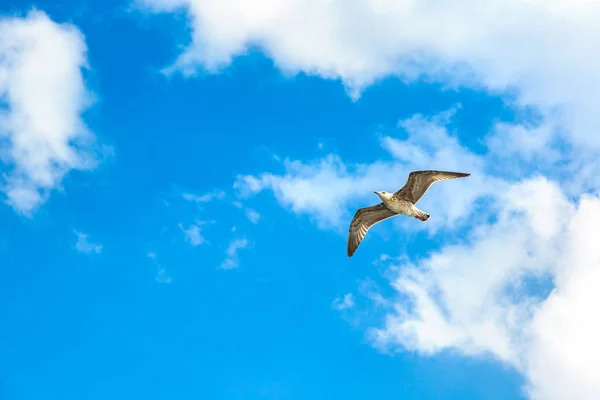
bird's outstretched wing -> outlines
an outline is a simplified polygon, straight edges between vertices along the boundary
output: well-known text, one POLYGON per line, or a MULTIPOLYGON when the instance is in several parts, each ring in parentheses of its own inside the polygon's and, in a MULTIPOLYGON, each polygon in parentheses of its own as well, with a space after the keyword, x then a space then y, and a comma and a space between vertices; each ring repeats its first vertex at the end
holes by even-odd
POLYGON ((382 203, 377 205, 358 209, 350 225, 347 243, 347 251, 348 257, 352 257, 352 256, 366 235, 368 231, 373 225, 397 214, 389 209, 382 203))
POLYGON ((460 178, 470 176, 470 174, 457 172, 430 170, 424 170, 422 171, 417 171, 411 172, 405 185, 398 191, 394 193, 394 197, 408 200, 415 204, 417 203, 433 183, 444 180, 460 178))

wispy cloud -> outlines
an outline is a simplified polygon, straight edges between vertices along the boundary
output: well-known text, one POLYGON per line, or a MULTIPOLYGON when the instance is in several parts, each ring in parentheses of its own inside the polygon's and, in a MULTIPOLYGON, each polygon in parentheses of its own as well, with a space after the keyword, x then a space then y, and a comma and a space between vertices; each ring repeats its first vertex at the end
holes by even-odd
POLYGON ((231 241, 227 249, 226 253, 226 257, 220 266, 221 269, 234 269, 239 267, 239 256, 238 254, 240 250, 245 249, 249 247, 249 241, 245 238, 238 238, 231 241))
POLYGON ((259 213, 255 210, 251 208, 246 207, 239 201, 234 201, 232 204, 237 208, 243 210, 244 210, 246 216, 251 223, 256 224, 258 223, 261 217, 260 213, 259 213))
POLYGON ((77 240, 75 246, 78 251, 85 254, 96 253, 101 253, 103 246, 99 244, 92 243, 89 239, 89 235, 81 232, 75 231, 76 237, 77 235, 77 240))
POLYGON ((246 215, 249 220, 254 224, 256 224, 258 223, 261 216, 260 215, 256 210, 250 208, 246 210, 246 215))
POLYGON ((147 257, 152 260, 157 267, 155 278, 155 281, 161 284, 172 284, 172 278, 170 274, 166 268, 158 261, 157 254, 154 252, 147 253, 147 257))
POLYGON ((418 169, 438 169, 470 172, 472 176, 468 179, 454 181, 450 184, 439 184, 431 189, 437 196, 425 196, 421 203, 423 209, 435 210, 436 218, 418 228, 433 230, 443 228, 451 228, 460 223, 466 223, 464 217, 470 214, 478 200, 503 190, 506 184, 503 180, 489 175, 483 158, 471 152, 449 133, 446 127, 455 111, 451 110, 428 119, 419 115, 400 122, 400 128, 408 134, 408 138, 401 140, 388 136, 381 138, 381 144, 386 153, 393 156, 394 160, 386 162, 377 161, 370 164, 352 164, 344 162, 339 156, 332 154, 312 162, 284 161, 286 173, 279 175, 266 172, 258 175, 239 176, 234 186, 242 197, 249 197, 266 190, 271 191, 281 205, 299 214, 306 214, 313 218, 321 228, 348 229, 344 224, 351 215, 350 207, 365 205, 365 201, 377 202, 372 190, 397 191, 404 182, 390 182, 390 176, 407 177, 409 172, 418 169))
POLYGON ((355 303, 354 301, 354 297, 352 293, 347 293, 349 294, 345 294, 342 298, 338 297, 333 300, 332 304, 332 308, 336 310, 341 311, 349 309, 354 307, 355 303))
POLYGON ((195 247, 200 245, 206 243, 206 239, 204 237, 201 232, 201 225, 203 225, 207 222, 200 221, 185 228, 183 224, 179 224, 179 228, 181 229, 185 236, 186 241, 190 243, 191 245, 195 247))
POLYGON ((192 202, 197 204, 206 203, 210 202, 216 199, 221 199, 225 197, 225 192, 218 190, 217 190, 201 195, 197 195, 190 193, 185 193, 181 196, 187 201, 192 202))
POLYGON ((161 266, 158 266, 157 272, 155 278, 158 283, 164 284, 168 284, 172 283, 172 278, 168 271, 167 271, 165 267, 161 266))

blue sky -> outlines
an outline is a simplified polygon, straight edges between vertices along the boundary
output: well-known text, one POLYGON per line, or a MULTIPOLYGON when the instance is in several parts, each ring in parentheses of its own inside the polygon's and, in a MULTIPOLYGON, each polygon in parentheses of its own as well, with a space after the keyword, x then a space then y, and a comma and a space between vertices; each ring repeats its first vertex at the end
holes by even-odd
MULTIPOLYGON (((353 48, 342 35, 327 51, 340 50, 334 61, 319 60, 325 52, 296 56, 307 48, 289 46, 299 32, 247 31, 209 18, 234 6, 199 0, 145 0, 135 4, 118 1, 0 2, 4 27, 13 23, 49 27, 57 33, 69 23, 84 35, 88 68, 53 49, 59 68, 19 81, 29 69, 4 60, 14 57, 21 62, 31 49, 6 50, 21 39, 19 29, 5 28, 5 42, 0 41, 0 89, 6 118, 0 123, 4 202, 0 209, 0 305, 0 399, 365 399, 540 399, 597 394, 593 372, 555 387, 562 364, 587 372, 598 347, 591 341, 582 353, 571 347, 548 363, 546 342, 580 342, 578 335, 548 336, 563 310, 583 309, 569 284, 597 279, 594 256, 572 259, 573 249, 585 249, 591 228, 570 221, 600 221, 600 202, 596 196, 595 165, 590 164, 600 143, 580 132, 593 130, 595 121, 583 103, 562 88, 538 89, 546 76, 524 61, 509 71, 487 52, 472 54, 457 46, 424 46, 434 60, 415 65, 421 76, 401 66, 410 50, 353 48), (35 90, 49 80, 77 85, 78 76, 96 101, 84 107, 64 100, 61 85, 43 95, 82 119, 95 143, 62 140, 96 160, 86 169, 51 146, 55 158, 40 167, 29 153, 17 153, 18 143, 35 153, 43 140, 31 126, 6 123, 23 108, 26 122, 33 119, 35 96, 17 84, 33 81, 35 90), (346 231, 355 208, 377 203, 373 190, 397 190, 413 169, 454 169, 474 174, 468 181, 442 183, 430 190, 422 208, 433 215, 427 226, 408 218, 374 227, 352 259, 346 258, 346 231), (19 185, 43 196, 34 206, 9 191, 19 185), (65 171, 48 185, 36 173, 51 169, 61 161, 65 171), (242 51, 231 51, 228 37, 248 36, 242 51), (75 66, 69 76, 59 74, 62 63, 75 66), (219 27, 214 35, 200 33, 205 24, 219 27), (362 51, 373 64, 351 61, 362 51), (192 6, 170 12, 174 3, 192 6), (583 115, 590 118, 578 125, 571 122, 583 115), (192 62, 175 62, 190 53, 192 62), (34 7, 45 16, 27 14, 34 7)), ((41 133, 58 137, 68 130, 59 118, 46 118, 41 133)), ((47 42, 33 29, 30 40, 76 46, 77 34, 69 33, 47 42)), ((586 317, 572 321, 579 331, 595 332, 594 322, 586 317)), ((540 46, 534 41, 513 50, 516 61, 540 46)), ((346 13, 329 8, 323 26, 346 13)), ((576 34, 578 23, 565 24, 564 30, 576 34)), ((256 0, 253 11, 274 5, 256 0)), ((74 123, 77 141, 85 129, 74 123)), ((63 115, 57 107, 50 115, 63 115)))

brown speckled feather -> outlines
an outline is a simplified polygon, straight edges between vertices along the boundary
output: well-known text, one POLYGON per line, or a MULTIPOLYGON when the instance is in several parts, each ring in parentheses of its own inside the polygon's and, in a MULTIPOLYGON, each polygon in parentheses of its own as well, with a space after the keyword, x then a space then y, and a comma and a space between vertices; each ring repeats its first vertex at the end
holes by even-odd
POLYGON ((470 173, 463 173, 446 171, 428 170, 423 171, 415 171, 410 173, 407 181, 403 188, 393 194, 395 198, 399 198, 411 201, 414 205, 417 203, 433 183, 444 180, 460 178, 470 176, 470 173))
POLYGON ((382 203, 371 207, 367 207, 358 209, 350 225, 347 243, 347 251, 348 257, 352 257, 352 256, 366 235, 369 229, 374 225, 397 214, 389 209, 382 203))

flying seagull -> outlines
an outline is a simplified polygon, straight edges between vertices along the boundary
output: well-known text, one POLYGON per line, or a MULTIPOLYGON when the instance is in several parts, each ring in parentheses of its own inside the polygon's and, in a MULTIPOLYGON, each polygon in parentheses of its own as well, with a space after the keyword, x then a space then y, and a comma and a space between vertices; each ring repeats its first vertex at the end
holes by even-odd
POLYGON ((425 170, 411 172, 405 185, 399 190, 393 194, 383 191, 374 191, 383 202, 377 205, 358 209, 350 225, 347 244, 347 256, 351 258, 370 228, 374 225, 382 221, 399 214, 414 217, 424 222, 430 218, 430 215, 415 207, 417 203, 433 183, 444 180, 459 178, 470 176, 470 173, 465 173, 431 170, 425 170))

